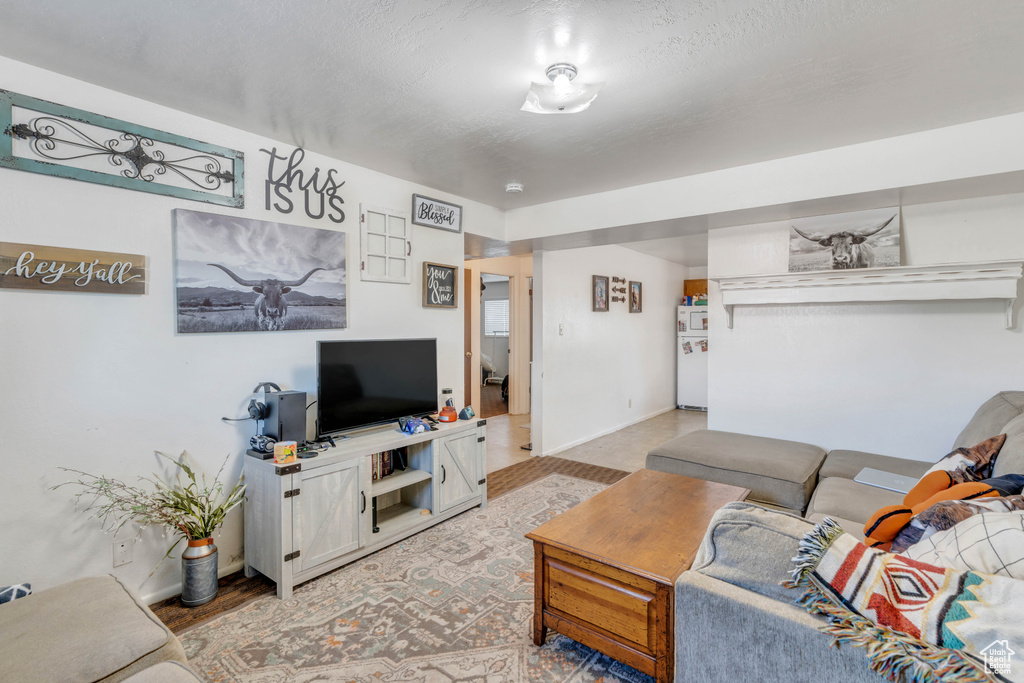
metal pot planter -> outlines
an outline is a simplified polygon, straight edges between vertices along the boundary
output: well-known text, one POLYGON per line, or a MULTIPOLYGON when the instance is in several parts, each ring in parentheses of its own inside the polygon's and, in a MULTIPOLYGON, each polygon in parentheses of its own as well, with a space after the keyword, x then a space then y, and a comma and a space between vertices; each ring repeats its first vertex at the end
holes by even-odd
POLYGON ((203 539, 193 540, 188 540, 188 546, 182 554, 182 589, 181 600, 183 605, 190 607, 202 605, 214 599, 218 590, 218 550, 211 536, 203 539))

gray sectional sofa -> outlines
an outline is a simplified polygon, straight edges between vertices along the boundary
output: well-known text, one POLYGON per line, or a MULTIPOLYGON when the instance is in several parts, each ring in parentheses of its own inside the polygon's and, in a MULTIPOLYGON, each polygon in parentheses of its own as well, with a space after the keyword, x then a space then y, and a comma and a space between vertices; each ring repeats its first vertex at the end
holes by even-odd
POLYGON ((187 659, 178 639, 133 592, 111 575, 74 580, 0 605, 0 680, 22 683, 52 683, 56 681, 155 683, 194 683, 199 680, 187 666, 187 659))
MULTIPOLYGON (((867 668, 863 652, 851 647, 829 648, 830 638, 816 629, 821 622, 793 603, 798 594, 778 584, 789 576, 800 538, 827 515, 840 523, 847 532, 863 539, 862 526, 879 507, 902 502, 904 495, 857 483, 853 479, 864 466, 919 478, 932 463, 840 449, 829 453, 809 444, 705 430, 677 438, 649 451, 645 467, 750 488, 748 502, 731 504, 715 515, 691 569, 683 573, 676 583, 675 628, 676 654, 675 680, 772 680, 828 682, 881 680, 867 668)), ((984 402, 950 448, 971 447, 1002 432, 1008 436, 996 460, 995 475, 1024 473, 1024 391, 1002 392, 984 402)), ((946 453, 935 453, 936 461, 946 453)))

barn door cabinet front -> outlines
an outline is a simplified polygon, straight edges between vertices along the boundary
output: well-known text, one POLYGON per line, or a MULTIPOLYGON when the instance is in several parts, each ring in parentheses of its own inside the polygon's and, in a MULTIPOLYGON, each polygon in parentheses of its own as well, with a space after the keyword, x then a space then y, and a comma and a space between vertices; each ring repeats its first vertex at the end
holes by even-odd
POLYGON ((441 512, 478 497, 484 493, 486 480, 485 451, 485 428, 479 428, 439 439, 435 443, 438 455, 438 465, 439 511, 441 512))
POLYGON ((292 549, 298 554, 293 559, 295 572, 304 571, 358 549, 365 543, 366 537, 363 523, 366 517, 368 481, 362 482, 363 476, 368 474, 368 468, 364 465, 366 458, 336 463, 326 466, 305 470, 293 476, 298 480, 299 495, 292 496, 292 549))
POLYGON ((247 491, 245 529, 245 576, 252 577, 257 571, 276 581, 278 597, 290 598, 297 574, 304 574, 307 579, 319 566, 355 551, 365 545, 370 534, 370 517, 368 499, 370 487, 370 459, 364 456, 314 467, 305 462, 291 466, 275 466, 269 461, 245 460, 247 491))

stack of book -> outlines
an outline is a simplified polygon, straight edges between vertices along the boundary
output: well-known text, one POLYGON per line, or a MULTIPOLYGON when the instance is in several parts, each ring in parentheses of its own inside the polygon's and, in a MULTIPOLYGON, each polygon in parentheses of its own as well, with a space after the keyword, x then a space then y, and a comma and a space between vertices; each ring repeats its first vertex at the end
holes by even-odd
POLYGON ((372 480, 375 481, 391 474, 396 470, 405 470, 407 466, 407 448, 401 448, 371 454, 371 464, 372 480))

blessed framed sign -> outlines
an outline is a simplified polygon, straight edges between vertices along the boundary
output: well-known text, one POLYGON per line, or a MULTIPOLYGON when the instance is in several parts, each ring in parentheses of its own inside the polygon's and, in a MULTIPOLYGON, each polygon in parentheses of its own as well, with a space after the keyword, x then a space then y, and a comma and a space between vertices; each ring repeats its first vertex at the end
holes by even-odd
POLYGON ((458 309, 457 291, 458 287, 458 267, 432 263, 424 262, 423 267, 423 306, 425 307, 458 309))
POLYGON ((412 223, 418 225, 451 231, 458 233, 462 232, 462 206, 453 204, 415 194, 412 197, 412 223))

